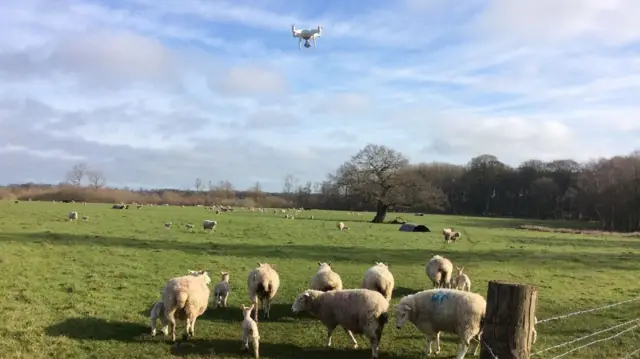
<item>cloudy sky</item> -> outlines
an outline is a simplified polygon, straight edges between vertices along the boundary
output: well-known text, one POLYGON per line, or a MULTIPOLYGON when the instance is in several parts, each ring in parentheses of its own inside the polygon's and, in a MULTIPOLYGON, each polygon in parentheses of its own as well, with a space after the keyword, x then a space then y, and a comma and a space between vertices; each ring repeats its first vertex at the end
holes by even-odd
POLYGON ((489 153, 512 165, 528 159, 574 158, 579 160, 628 153, 640 146, 640 0, 468 0, 456 2, 445 0, 352 1, 218 0, 0 0, 0 184, 30 181, 59 183, 72 165, 82 162, 106 173, 110 186, 191 188, 197 176, 206 181, 230 180, 241 190, 260 180, 266 190, 280 190, 285 176, 290 173, 303 180, 319 180, 368 143, 385 144, 405 153, 413 161, 446 161, 463 164, 478 154, 489 153), (324 31, 317 48, 299 50, 289 28, 293 24, 302 29, 323 25, 324 31))

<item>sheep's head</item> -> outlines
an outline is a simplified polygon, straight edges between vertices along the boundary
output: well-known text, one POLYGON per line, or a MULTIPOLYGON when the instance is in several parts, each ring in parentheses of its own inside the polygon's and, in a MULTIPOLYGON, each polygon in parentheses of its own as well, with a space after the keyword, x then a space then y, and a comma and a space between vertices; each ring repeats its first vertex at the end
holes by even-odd
POLYGON ((463 274, 464 268, 465 267, 458 267, 456 266, 457 275, 459 276, 459 275, 463 274))
POLYGON ((189 274, 196 277, 203 276, 205 281, 205 284, 209 285, 211 283, 211 279, 208 274, 207 270, 203 269, 197 271, 189 270, 188 271, 189 274))
POLYGON ((221 280, 224 281, 229 281, 229 272, 227 272, 221 271, 221 280))
POLYGON ((324 269, 332 269, 331 262, 322 262, 318 261, 319 269, 319 270, 324 269))
POLYGON ((396 311, 395 315, 396 319, 396 325, 399 330, 409 319, 410 311, 411 311, 411 307, 409 304, 400 302, 402 303, 397 304, 396 307, 396 311))
POLYGON ((241 306, 243 317, 244 318, 250 318, 250 315, 253 309, 254 309, 254 305, 252 302, 251 306, 247 307, 243 304, 241 306))
POLYGON ((323 293, 322 292, 308 289, 297 296, 291 308, 293 313, 296 314, 300 312, 309 310, 314 297, 318 295, 323 293))
POLYGON ((388 264, 388 262, 377 262, 376 260, 375 265, 376 266, 386 267, 390 266, 388 264))

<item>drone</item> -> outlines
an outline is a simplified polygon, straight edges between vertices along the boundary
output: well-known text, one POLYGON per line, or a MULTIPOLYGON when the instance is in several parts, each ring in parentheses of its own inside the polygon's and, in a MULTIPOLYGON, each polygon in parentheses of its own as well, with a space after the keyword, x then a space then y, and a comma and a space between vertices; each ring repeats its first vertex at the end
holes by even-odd
POLYGON ((305 39, 304 47, 309 48, 310 47, 309 40, 313 40, 314 50, 316 47, 316 38, 322 35, 322 26, 318 25, 317 29, 296 29, 294 24, 292 27, 292 33, 293 37, 297 37, 299 39, 298 44, 299 49, 301 49, 300 45, 302 40, 305 39))

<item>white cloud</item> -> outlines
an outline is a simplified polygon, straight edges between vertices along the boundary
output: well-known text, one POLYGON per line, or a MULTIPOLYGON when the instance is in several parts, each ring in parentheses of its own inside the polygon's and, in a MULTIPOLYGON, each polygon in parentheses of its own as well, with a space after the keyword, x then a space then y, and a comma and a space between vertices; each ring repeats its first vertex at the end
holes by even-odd
POLYGON ((229 68, 221 78, 211 80, 212 88, 216 90, 220 90, 225 93, 242 96, 249 96, 259 94, 282 93, 286 92, 288 87, 287 81, 285 77, 271 70, 251 65, 246 66, 236 66, 229 68))

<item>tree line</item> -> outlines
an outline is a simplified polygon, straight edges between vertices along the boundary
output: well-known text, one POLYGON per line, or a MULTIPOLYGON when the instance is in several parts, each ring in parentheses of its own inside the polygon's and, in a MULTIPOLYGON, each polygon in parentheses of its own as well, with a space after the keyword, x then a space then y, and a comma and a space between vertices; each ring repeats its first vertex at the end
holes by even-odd
POLYGON ((640 152, 581 163, 567 158, 548 162, 532 159, 514 168, 487 154, 477 156, 464 165, 441 163, 412 163, 400 152, 385 146, 369 144, 341 165, 322 182, 301 181, 292 175, 285 176, 281 193, 264 192, 259 182, 245 190, 237 190, 230 181, 208 182, 208 187, 201 178, 196 179, 193 190, 160 189, 154 190, 113 189, 106 187, 106 177, 102 171, 88 169, 84 164, 76 165, 70 170, 64 183, 54 186, 28 184, 14 185, 0 190, 0 199, 4 197, 24 199, 71 199, 90 202, 115 202, 162 203, 192 205, 220 204, 253 207, 299 207, 319 209, 374 211, 373 223, 383 223, 388 211, 403 211, 460 215, 598 221, 602 230, 615 231, 640 231, 640 152), (82 185, 85 177, 87 186, 82 185))

